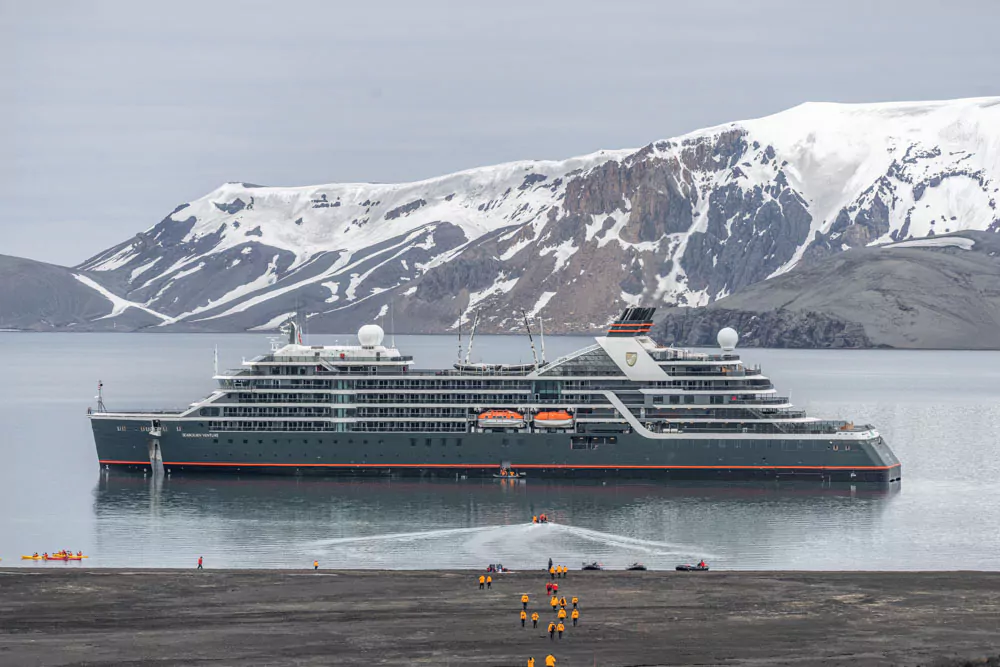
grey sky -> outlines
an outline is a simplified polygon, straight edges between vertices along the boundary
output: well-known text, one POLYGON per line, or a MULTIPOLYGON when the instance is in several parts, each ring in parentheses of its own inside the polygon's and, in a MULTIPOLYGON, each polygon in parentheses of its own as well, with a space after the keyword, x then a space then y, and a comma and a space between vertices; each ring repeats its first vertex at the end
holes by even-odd
POLYGON ((951 1, 707 2, 538 1, 264 2, 37 2, 0 0, 0 252, 71 265, 156 223, 178 204, 199 197, 227 180, 286 185, 349 181, 413 180, 474 166, 524 158, 562 158, 606 148, 638 146, 707 125, 772 113, 805 101, 879 101, 1000 95, 1000 3, 951 1))

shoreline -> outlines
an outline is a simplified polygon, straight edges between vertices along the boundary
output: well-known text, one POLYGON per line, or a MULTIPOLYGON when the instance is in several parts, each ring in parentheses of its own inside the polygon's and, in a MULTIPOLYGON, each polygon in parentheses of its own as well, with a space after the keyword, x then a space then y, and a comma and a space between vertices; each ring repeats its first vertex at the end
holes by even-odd
MULTIPOLYGON (((158 335, 201 335, 210 336, 255 335, 259 334, 266 336, 280 334, 277 330, 245 331, 192 331, 160 330, 155 326, 135 330, 75 329, 68 328, 39 330, 25 329, 0 329, 0 333, 25 334, 70 334, 75 335, 98 334, 131 334, 146 333, 158 335)), ((842 351, 933 352, 1000 352, 1000 347, 897 347, 885 345, 842 347, 774 347, 760 346, 741 342, 738 348, 743 350, 806 351, 842 351)), ((546 333, 546 337, 563 338, 591 338, 604 335, 607 329, 600 329, 591 333, 579 332, 546 333)), ((398 336, 430 336, 446 338, 455 338, 457 334, 442 332, 408 333, 394 332, 398 336)), ((693 350, 717 350, 717 345, 684 345, 668 343, 669 346, 693 350)), ((509 332, 489 333, 482 332, 477 335, 511 338, 523 338, 526 334, 509 332)), ((355 337, 356 332, 334 333, 310 332, 310 335, 349 338, 355 337)))
POLYGON ((0 568, 0 665, 71 665, 87 663, 257 665, 444 665, 451 664, 524 665, 530 656, 540 665, 551 651, 561 667, 570 665, 765 664, 884 665, 946 664, 942 660, 978 660, 1000 653, 1000 572, 776 572, 572 571, 559 582, 561 595, 580 597, 580 627, 568 627, 563 639, 550 639, 544 628, 520 628, 521 593, 530 594, 529 613, 539 611, 542 627, 554 616, 544 597, 547 578, 541 570, 495 575, 492 590, 478 591, 478 571, 284 570, 74 568, 70 570, 0 568))

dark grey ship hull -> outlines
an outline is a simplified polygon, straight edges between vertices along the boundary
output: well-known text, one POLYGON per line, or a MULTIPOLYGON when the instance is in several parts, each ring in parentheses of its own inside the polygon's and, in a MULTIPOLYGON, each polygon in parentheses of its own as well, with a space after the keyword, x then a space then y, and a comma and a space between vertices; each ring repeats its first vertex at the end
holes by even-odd
POLYGON ((152 458, 159 458, 170 473, 196 472, 293 475, 492 477, 502 466, 527 473, 528 477, 619 478, 737 481, 778 479, 881 484, 890 484, 901 479, 900 463, 880 437, 866 440, 811 439, 689 438, 682 434, 666 439, 647 438, 639 434, 499 433, 212 432, 202 423, 161 417, 162 433, 156 438, 143 428, 149 421, 95 417, 91 419, 101 467, 150 471, 152 458))

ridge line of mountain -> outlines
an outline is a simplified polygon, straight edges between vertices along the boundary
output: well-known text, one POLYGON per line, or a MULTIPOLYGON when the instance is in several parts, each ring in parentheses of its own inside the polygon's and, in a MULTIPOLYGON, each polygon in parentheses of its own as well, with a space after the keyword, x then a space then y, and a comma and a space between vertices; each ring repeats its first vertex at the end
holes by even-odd
POLYGON ((568 160, 511 162, 403 184, 336 184, 283 188, 231 182, 176 208, 157 224, 67 270, 39 266, 19 296, 0 286, 0 327, 68 330, 246 331, 273 328, 299 310, 313 331, 349 331, 393 311, 397 331, 452 332, 479 310, 483 333, 520 330, 523 310, 545 319, 549 332, 599 332, 624 306, 705 307, 717 314, 716 303, 852 250, 966 231, 1000 230, 1000 98, 858 105, 807 104, 767 117, 706 128, 635 150, 607 150, 568 160), (60 295, 45 294, 45 290, 66 283, 60 295))

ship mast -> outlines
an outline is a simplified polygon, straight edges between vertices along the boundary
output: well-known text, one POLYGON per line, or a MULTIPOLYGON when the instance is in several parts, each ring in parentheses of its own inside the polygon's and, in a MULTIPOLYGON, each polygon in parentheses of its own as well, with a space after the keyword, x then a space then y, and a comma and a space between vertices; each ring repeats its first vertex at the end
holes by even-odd
POLYGON ((477 309, 473 325, 466 354, 465 363, 468 364, 470 359, 474 338, 478 324, 479 318, 479 312, 477 309))
POLYGON ((540 328, 540 335, 541 357, 541 365, 545 366, 546 362, 544 339, 544 321, 540 314, 539 316, 540 328))
POLYGON ((524 321, 531 348, 533 359, 534 364, 536 368, 539 366, 539 362, 535 347, 526 312, 523 308, 521 310, 524 321))
POLYGON ((103 399, 103 383, 100 379, 98 383, 97 407, 97 411, 102 413, 107 412, 103 399))
POLYGON ((457 361, 460 365, 462 362, 462 322, 464 317, 464 313, 460 310, 459 312, 458 325, 458 342, 457 361))

